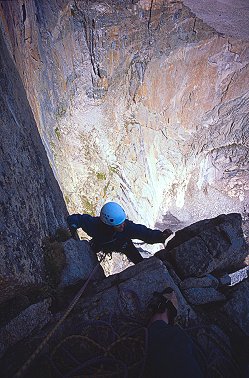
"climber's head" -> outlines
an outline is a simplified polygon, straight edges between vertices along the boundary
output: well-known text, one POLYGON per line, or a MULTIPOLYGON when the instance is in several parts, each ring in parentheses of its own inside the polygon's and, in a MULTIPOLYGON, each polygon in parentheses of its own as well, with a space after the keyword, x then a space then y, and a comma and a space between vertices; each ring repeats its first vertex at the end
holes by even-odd
POLYGON ((100 218, 102 222, 110 226, 114 226, 117 231, 123 231, 124 226, 124 222, 126 218, 126 216, 125 212, 121 206, 115 202, 107 202, 102 208, 100 214, 100 218))

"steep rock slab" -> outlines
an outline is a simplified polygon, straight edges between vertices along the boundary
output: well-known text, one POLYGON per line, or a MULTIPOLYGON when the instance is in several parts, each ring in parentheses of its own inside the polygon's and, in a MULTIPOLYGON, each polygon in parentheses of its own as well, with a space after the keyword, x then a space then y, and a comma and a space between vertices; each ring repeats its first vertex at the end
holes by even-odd
POLYGON ((59 224, 63 224, 67 212, 65 206, 61 192, 52 172, 33 117, 22 83, 3 40, 0 34, 0 80, 1 84, 0 95, 1 133, 0 151, 1 157, 0 193, 1 214, 0 219, 1 252, 0 257, 0 288, 0 303, 27 288, 35 287, 44 283, 45 277, 43 258, 43 253, 41 248, 42 240, 47 234, 52 233, 59 224))
POLYGON ((243 211, 247 205, 248 125, 247 119, 248 97, 248 44, 239 40, 220 35, 194 15, 182 2, 140 0, 136 2, 96 1, 87 2, 53 0, 49 2, 4 2, 0 12, 6 39, 26 88, 31 105, 52 165, 58 176, 71 210, 79 209, 92 213, 99 209, 105 198, 117 198, 126 206, 129 216, 137 220, 143 219, 151 227, 158 216, 158 211, 162 203, 165 211, 171 206, 172 213, 187 222, 217 215, 222 211, 243 211), (210 206, 203 206, 206 201, 210 206))
MULTIPOLYGON (((177 48, 170 52, 169 56, 153 57, 147 65, 143 80, 136 95, 136 104, 132 107, 138 123, 156 130, 161 129, 166 149, 162 153, 160 166, 165 168, 163 175, 168 176, 168 183, 165 187, 165 210, 169 209, 178 219, 190 222, 220 214, 218 213, 239 211, 247 213, 248 201, 248 94, 248 58, 249 54, 248 43, 224 37, 210 36, 210 38, 183 46, 177 48)), ((197 26, 197 35, 199 31, 197 26)))
POLYGON ((241 39, 249 41, 249 5, 247 0, 238 0, 235 2, 232 0, 220 0, 216 1, 210 0, 199 0, 198 2, 194 0, 183 0, 184 4, 188 6, 196 15, 196 16, 204 21, 221 33, 241 39))

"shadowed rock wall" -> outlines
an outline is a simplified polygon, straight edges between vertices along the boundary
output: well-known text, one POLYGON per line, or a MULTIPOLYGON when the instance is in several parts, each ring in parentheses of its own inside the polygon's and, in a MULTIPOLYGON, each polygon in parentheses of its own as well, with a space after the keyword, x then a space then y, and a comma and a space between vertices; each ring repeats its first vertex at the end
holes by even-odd
POLYGON ((9 54, 4 41, 0 32, 0 81, 1 85, 0 94, 1 134, 0 153, 1 159, 0 192, 0 235, 1 241, 0 252, 0 303, 11 297, 24 287, 33 287, 44 283, 45 276, 43 260, 43 253, 41 248, 42 240, 48 234, 54 232, 55 228, 64 223, 64 218, 67 213, 61 193, 50 166, 31 111, 22 82, 9 54))

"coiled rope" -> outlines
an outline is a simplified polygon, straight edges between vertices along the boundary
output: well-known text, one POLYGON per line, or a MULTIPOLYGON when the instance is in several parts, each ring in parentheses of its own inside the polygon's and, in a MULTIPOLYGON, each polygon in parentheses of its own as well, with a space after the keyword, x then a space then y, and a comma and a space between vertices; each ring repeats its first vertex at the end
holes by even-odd
POLYGON ((33 361, 41 351, 58 328, 63 322, 72 310, 81 296, 85 290, 89 282, 99 267, 105 256, 102 256, 90 274, 87 280, 79 291, 73 299, 69 306, 60 320, 58 321, 54 327, 48 334, 42 342, 36 349, 30 357, 24 364, 17 372, 14 376, 14 378, 18 378, 22 377, 33 361))

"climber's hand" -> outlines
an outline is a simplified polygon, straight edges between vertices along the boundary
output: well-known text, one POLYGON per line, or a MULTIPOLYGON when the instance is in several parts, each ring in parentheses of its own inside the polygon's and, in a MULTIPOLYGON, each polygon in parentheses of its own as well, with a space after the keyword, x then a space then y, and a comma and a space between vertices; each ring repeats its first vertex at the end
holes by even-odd
POLYGON ((69 225, 69 229, 68 227, 70 233, 72 237, 72 238, 77 239, 77 228, 70 226, 69 225))
POLYGON ((169 229, 165 229, 163 232, 164 237, 165 235, 165 241, 170 235, 174 234, 172 233, 174 232, 169 229))

